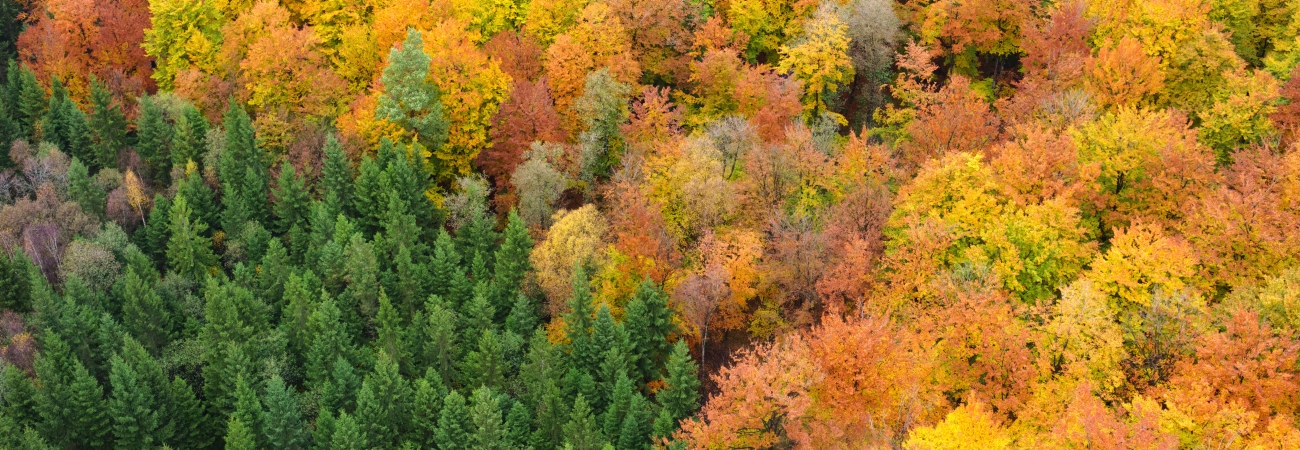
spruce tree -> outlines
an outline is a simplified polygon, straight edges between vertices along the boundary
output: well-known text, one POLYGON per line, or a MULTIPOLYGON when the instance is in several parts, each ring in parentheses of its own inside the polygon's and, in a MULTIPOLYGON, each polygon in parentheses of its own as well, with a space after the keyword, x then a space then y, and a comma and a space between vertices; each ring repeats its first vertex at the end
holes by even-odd
POLYGON ((35 408, 41 419, 40 426, 43 435, 51 439, 52 444, 65 448, 79 446, 98 448, 110 444, 112 425, 108 412, 108 406, 104 400, 102 387, 56 332, 47 331, 43 334, 41 343, 44 351, 37 357, 34 365, 36 378, 42 381, 42 387, 37 392, 35 408))
POLYGON ((425 376, 415 381, 412 417, 412 427, 411 440, 417 445, 423 448, 435 448, 437 444, 434 437, 437 429, 440 413, 446 393, 440 376, 430 368, 425 376))
POLYGON ((325 201, 333 204, 332 208, 335 215, 346 213, 350 213, 351 205, 351 196, 354 176, 351 163, 348 159, 335 135, 331 134, 327 136, 323 151, 325 158, 322 169, 321 183, 322 187, 321 196, 325 201))
POLYGON ((87 214, 100 217, 104 214, 106 194, 90 177, 88 169, 78 157, 72 157, 67 173, 68 187, 68 194, 81 208, 87 214))
POLYGON ((173 167, 185 167, 189 162, 201 163, 206 149, 206 137, 209 128, 206 120, 200 111, 193 104, 186 104, 181 114, 177 119, 174 129, 171 155, 173 167))
POLYGON ((468 354, 463 365, 464 371, 465 385, 477 388, 484 386, 498 390, 504 382, 505 373, 505 364, 503 360, 503 349, 497 333, 492 329, 483 330, 478 341, 478 348, 468 354))
POLYGON ((307 448, 308 437, 305 423, 302 416, 298 399, 278 375, 272 377, 267 384, 265 392, 265 410, 262 421, 264 429, 265 441, 268 448, 280 450, 303 450, 307 448))
POLYGON ((330 449, 335 450, 369 450, 373 447, 363 426, 355 417, 343 411, 334 422, 330 449))
POLYGON ((184 165, 183 177, 177 185, 176 195, 185 197, 193 215, 195 221, 201 221, 210 227, 217 223, 219 217, 214 192, 204 181, 197 163, 189 162, 184 165))
POLYGON ((651 412, 649 402, 641 393, 634 393, 628 407, 627 413, 620 428, 617 449, 645 450, 650 448, 651 439, 650 416, 651 412))
POLYGON ((188 277, 192 280, 202 281, 211 267, 215 266, 217 259, 211 248, 211 240, 202 234, 207 230, 207 225, 201 222, 193 221, 193 215, 185 196, 177 196, 170 207, 170 218, 169 237, 166 253, 170 268, 180 275, 188 277))
POLYGON ((26 269, 26 260, 21 250, 15 250, 12 256, 0 251, 0 309, 16 311, 27 311, 31 303, 31 280, 26 269))
POLYGON ((422 325, 421 339, 423 343, 419 360, 423 366, 432 368, 443 377, 443 382, 447 383, 456 376, 456 364, 460 359, 460 349, 458 345, 458 319, 457 314, 446 305, 441 298, 435 295, 431 295, 425 305, 425 319, 422 325))
POLYGON ((173 448, 206 448, 212 442, 211 421, 206 415, 203 409, 203 405, 197 398, 194 391, 189 384, 179 377, 174 377, 171 382, 167 391, 169 402, 172 406, 172 415, 166 419, 172 432, 170 439, 163 442, 173 448))
POLYGON ((23 137, 32 143, 39 137, 38 125, 45 114, 48 103, 45 90, 40 84, 34 72, 24 64, 18 72, 17 80, 10 78, 10 90, 17 86, 17 105, 15 117, 18 123, 23 137))
POLYGON ((319 406, 321 411, 356 411, 356 394, 362 385, 362 380, 353 367, 344 357, 340 356, 335 359, 329 374, 329 378, 320 384, 319 406))
POLYGON ((516 297, 505 322, 505 329, 521 337, 526 337, 531 335, 533 330, 536 329, 539 320, 537 311, 537 307, 532 300, 520 292, 516 297))
POLYGON ((446 450, 458 450, 471 448, 469 441, 469 432, 473 426, 466 404, 465 398, 453 389, 444 399, 438 422, 438 426, 434 434, 434 439, 439 449, 446 450))
POLYGON ((254 450, 259 448, 254 438, 254 432, 236 416, 231 416, 228 421, 224 449, 227 450, 254 450))
POLYGON ((263 407, 252 382, 246 376, 237 376, 235 386, 235 396, 234 409, 230 416, 241 422, 251 436, 250 442, 255 444, 255 449, 264 446, 263 436, 263 407))
POLYGON ((376 447, 394 448, 400 445, 403 438, 410 429, 412 392, 409 382, 400 375, 397 362, 387 355, 381 353, 377 361, 374 373, 367 375, 358 394, 356 418, 366 431, 370 443, 376 447))
POLYGON ((476 293, 468 303, 464 304, 461 312, 464 319, 463 323, 462 334, 467 336, 476 337, 480 336, 487 330, 494 329, 495 308, 491 304, 484 292, 485 289, 479 289, 480 292, 476 293))
POLYGON ((69 97, 66 90, 58 78, 54 78, 51 82, 51 94, 48 110, 42 120, 41 126, 44 140, 53 144, 67 155, 86 161, 95 161, 90 146, 90 136, 85 115, 69 97))
POLYGON ((667 363, 667 377, 665 381, 666 386, 658 392, 656 398, 673 423, 692 414, 699 406, 699 394, 700 382, 697 375, 698 369, 696 363, 691 359, 689 351, 684 341, 679 340, 674 346, 667 363))
POLYGON ((566 447, 570 446, 575 450, 600 450, 606 442, 590 406, 582 395, 578 395, 575 400, 571 411, 569 420, 563 427, 564 440, 566 447))
POLYGON ((609 400, 608 405, 602 417, 603 430, 605 435, 615 442, 622 428, 623 422, 629 411, 630 403, 635 392, 635 388, 631 380, 624 374, 620 374, 608 395, 609 400))
POLYGON ((160 421, 158 406, 154 391, 124 359, 115 354, 111 360, 111 368, 109 377, 112 389, 112 395, 109 401, 109 411, 113 421, 113 430, 117 448, 146 448, 153 445, 160 421))
POLYGON ((350 339, 342 329, 341 314, 334 300, 328 296, 324 296, 320 304, 310 316, 308 328, 312 330, 313 336, 306 358, 307 363, 306 372, 306 378, 309 384, 317 384, 323 382, 328 376, 336 359, 341 358, 348 360, 352 359, 351 343, 350 339))
POLYGON ((514 401, 506 416, 505 425, 505 440, 508 446, 515 448, 526 448, 529 444, 531 428, 531 418, 527 408, 522 402, 514 401))
POLYGON ((225 145, 220 158, 218 174, 222 184, 222 227, 229 234, 237 233, 247 221, 256 221, 266 223, 266 168, 262 153, 256 145, 255 131, 247 113, 232 96, 224 117, 225 145), (253 193, 248 190, 261 188, 253 193))
POLYGON ((590 370, 598 367, 601 361, 601 350, 592 339, 591 333, 593 308, 588 280, 585 269, 579 265, 575 265, 572 284, 574 292, 569 301, 569 312, 564 315, 565 330, 570 341, 569 352, 573 367, 583 370, 590 370))
POLYGON ((276 199, 273 210, 276 220, 277 234, 284 234, 294 226, 305 226, 309 211, 309 198, 305 186, 305 181, 301 175, 297 174, 292 164, 283 164, 273 194, 276 199))
POLYGON ((678 329, 672 319, 672 313, 667 304, 667 295, 648 279, 639 284, 636 292, 626 305, 623 324, 628 337, 628 355, 634 381, 645 383, 659 378, 671 348, 667 338, 678 329))
POLYGON ((93 157, 92 165, 101 168, 116 168, 118 151, 127 145, 127 120, 119 104, 114 100, 112 92, 105 87, 98 79, 92 77, 91 84, 91 112, 88 124, 91 137, 91 153, 93 157))
POLYGON ((379 310, 377 316, 377 339, 376 343, 380 352, 391 356, 400 366, 403 362, 409 366, 411 353, 407 347, 406 328, 402 323, 401 317, 383 292, 381 292, 379 300, 379 310))
POLYGON ((171 199, 161 194, 155 194, 152 209, 145 227, 144 250, 153 260, 156 267, 166 267, 167 259, 167 245, 170 238, 171 199))
MULTIPOLYGON (((154 281, 139 275, 134 267, 128 266, 123 277, 123 294, 122 321, 127 330, 152 354, 159 355, 170 339, 170 332, 172 328, 171 312, 161 297, 154 288, 154 281)), ((147 277, 155 274, 146 274, 147 277)))
POLYGON ((321 408, 313 425, 312 436, 312 448, 319 450, 327 450, 332 448, 332 441, 335 430, 336 419, 334 411, 321 408))
POLYGON ((516 300, 527 272, 532 269, 529 257, 535 244, 525 224, 516 211, 512 209, 508 215, 506 228, 503 232, 503 239, 494 256, 493 303, 503 310, 516 300))
POLYGON ((473 431, 470 436, 470 443, 475 450, 504 450, 510 448, 506 440, 506 432, 505 425, 502 420, 502 413, 497 396, 490 387, 482 386, 473 391, 469 413, 473 424, 473 431))
POLYGON ((173 141, 174 129, 166 111, 156 103, 155 98, 145 96, 140 98, 140 115, 136 121, 136 127, 137 141, 135 147, 136 151, 143 160, 148 168, 151 179, 160 185, 165 185, 172 164, 171 147, 173 141))

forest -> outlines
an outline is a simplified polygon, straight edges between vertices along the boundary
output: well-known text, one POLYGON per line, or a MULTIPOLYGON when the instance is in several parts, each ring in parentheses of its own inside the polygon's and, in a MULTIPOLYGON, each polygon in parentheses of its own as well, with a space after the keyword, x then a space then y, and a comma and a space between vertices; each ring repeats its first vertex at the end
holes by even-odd
POLYGON ((1296 449, 1300 438, 1300 0, 0 0, 0 449, 777 449, 1296 449))

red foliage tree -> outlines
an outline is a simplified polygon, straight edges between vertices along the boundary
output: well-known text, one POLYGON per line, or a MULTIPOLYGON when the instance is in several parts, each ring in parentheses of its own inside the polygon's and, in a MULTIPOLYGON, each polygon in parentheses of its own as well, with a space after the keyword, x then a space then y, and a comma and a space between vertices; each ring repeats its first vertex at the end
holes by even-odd
POLYGON ((522 162, 522 155, 534 141, 557 142, 563 140, 565 136, 545 79, 529 81, 525 78, 517 78, 509 100, 503 103, 494 119, 490 134, 492 146, 480 152, 474 163, 499 186, 506 186, 516 166, 522 162))

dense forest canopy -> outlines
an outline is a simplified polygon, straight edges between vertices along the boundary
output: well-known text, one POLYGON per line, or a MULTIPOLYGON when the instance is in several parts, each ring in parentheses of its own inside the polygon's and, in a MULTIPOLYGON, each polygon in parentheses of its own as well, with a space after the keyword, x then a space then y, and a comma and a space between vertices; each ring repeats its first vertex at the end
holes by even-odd
POLYGON ((1300 449, 1300 1, 1284 0, 0 0, 0 448, 352 449, 1097 448, 1300 449))

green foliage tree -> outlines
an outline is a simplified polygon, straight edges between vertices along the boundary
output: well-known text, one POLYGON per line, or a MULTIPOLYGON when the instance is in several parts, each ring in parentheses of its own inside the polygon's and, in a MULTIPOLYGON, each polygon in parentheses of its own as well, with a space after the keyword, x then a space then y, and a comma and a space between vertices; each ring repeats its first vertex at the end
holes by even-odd
POLYGON ((115 440, 117 448, 148 448, 153 444, 160 422, 155 394, 144 380, 140 380, 140 374, 119 355, 115 355, 111 360, 111 368, 109 377, 112 389, 112 395, 109 401, 109 413, 112 418, 115 440))
POLYGON ((89 129, 85 115, 69 97, 67 91, 57 77, 51 80, 51 94, 47 111, 41 122, 42 135, 44 140, 53 144, 66 154, 87 161, 95 161, 94 155, 91 153, 89 129))
POLYGON ((473 428, 473 423, 468 410, 465 399, 462 395, 453 390, 443 399, 443 406, 438 421, 438 426, 434 433, 434 439, 440 449, 454 450, 471 448, 469 440, 470 432, 473 428))
POLYGON ((207 224, 193 220, 193 214, 184 195, 174 199, 169 212, 170 216, 169 236, 166 249, 167 260, 171 269, 181 275, 197 281, 202 280, 216 263, 216 257, 211 248, 211 240, 203 235, 207 228, 207 224))
POLYGON ((469 413, 474 427, 470 437, 471 448, 483 450, 503 450, 511 448, 507 443, 505 425, 502 420, 502 414, 498 397, 489 386, 482 386, 474 389, 471 399, 469 413))
POLYGON ((42 336, 42 346, 44 350, 37 358, 34 365, 36 377, 43 383, 37 392, 34 407, 40 418, 39 427, 43 436, 50 438, 53 445, 64 447, 84 446, 96 448, 108 445, 112 435, 112 424, 101 386, 58 334, 50 329, 42 336))
POLYGON ((411 427, 411 403, 413 395, 409 382, 400 375, 398 364, 391 356, 381 353, 376 364, 375 372, 366 376, 357 395, 357 403, 356 418, 366 432, 370 445, 389 448, 397 448, 411 427))
POLYGON ((258 448, 254 438, 253 432, 238 417, 232 416, 229 418, 225 436, 224 445, 225 450, 253 450, 258 448))
POLYGON ((691 359, 687 345, 684 341, 679 340, 674 346, 667 363, 667 377, 665 381, 666 386, 657 393, 656 399, 661 407, 660 416, 656 418, 655 426, 656 436, 666 436, 665 432, 676 428, 676 422, 692 414, 699 406, 699 394, 700 384, 697 373, 698 369, 696 363, 691 359))
POLYGON ((634 380, 643 383, 658 379, 671 350, 668 339, 671 334, 677 331, 677 326, 673 321, 672 312, 667 303, 667 295, 648 279, 640 284, 625 308, 623 325, 627 333, 629 366, 634 380))
POLYGON ((136 139, 135 150, 148 168, 150 178, 164 184, 172 163, 171 148, 175 131, 167 113, 154 97, 143 96, 139 100, 139 115, 136 120, 136 139))
POLYGON ((273 211, 276 218, 276 234, 283 234, 288 233, 290 229, 296 226, 302 228, 306 226, 309 212, 309 198, 303 177, 299 175, 291 164, 284 164, 272 194, 276 200, 273 206, 273 211))
POLYGON ((93 215, 102 217, 104 213, 106 194, 91 178, 87 167, 79 158, 73 157, 70 163, 67 174, 68 180, 68 195, 81 206, 83 212, 93 215))
POLYGON ((92 78, 91 85, 91 111, 88 124, 91 138, 91 153, 93 157, 91 164, 98 168, 113 168, 117 166, 117 159, 118 151, 127 145, 127 120, 119 104, 114 101, 112 92, 108 89, 96 78, 92 78))
POLYGON ((345 412, 342 412, 334 424, 334 431, 332 435, 330 448, 337 450, 366 450, 372 448, 366 432, 357 419, 345 412))
POLYGON ((281 450, 295 450, 306 449, 308 444, 308 437, 305 422, 302 417, 301 407, 297 397, 283 379, 277 375, 272 377, 266 387, 264 401, 266 409, 263 414, 262 422, 264 427, 265 441, 269 448, 281 450))
POLYGON ((402 128, 404 137, 420 144, 430 151, 438 149, 446 142, 448 128, 437 88, 428 79, 430 59, 423 49, 423 41, 418 31, 410 29, 400 47, 395 47, 389 52, 388 63, 381 76, 381 83, 384 88, 379 97, 376 116, 402 128))
POLYGON ((572 448, 576 450, 600 450, 606 442, 591 408, 580 393, 574 402, 569 421, 563 426, 564 440, 566 448, 572 448))

